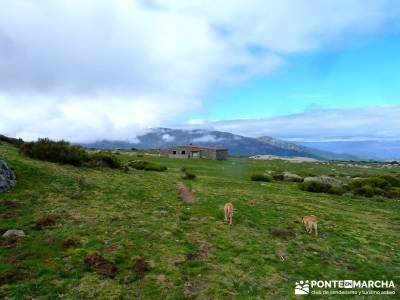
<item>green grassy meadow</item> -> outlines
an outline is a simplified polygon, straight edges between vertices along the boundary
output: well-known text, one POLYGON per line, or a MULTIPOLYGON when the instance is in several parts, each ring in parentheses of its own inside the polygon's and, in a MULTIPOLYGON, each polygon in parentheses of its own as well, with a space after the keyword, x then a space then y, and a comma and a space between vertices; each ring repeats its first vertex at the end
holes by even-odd
MULTIPOLYGON (((299 299, 294 294, 295 281, 310 279, 327 280, 341 279, 366 280, 394 280, 399 296, 400 276, 400 201, 387 199, 354 197, 312 193, 300 190, 297 183, 271 181, 263 183, 250 181, 251 173, 270 171, 290 171, 300 174, 333 174, 342 177, 366 173, 373 174, 400 173, 400 168, 382 169, 375 165, 368 169, 343 167, 336 164, 295 163, 234 158, 224 161, 170 159, 152 156, 146 156, 139 158, 168 166, 166 173, 137 170, 126 172, 119 170, 82 168, 61 165, 30 159, 20 155, 15 147, 0 145, 0 159, 4 159, 15 169, 18 179, 18 187, 0 195, 0 229, 2 233, 9 229, 23 229, 27 236, 9 243, 2 238, 0 250, 0 298, 11 299, 263 299, 299 299), (97 252, 119 269, 113 279, 94 272, 84 261, 85 257, 97 252), (306 234, 300 218, 311 213, 318 217, 319 236, 306 234), (186 204, 181 200, 176 185, 179 180, 191 188, 197 198, 194 204, 186 204), (37 220, 51 214, 57 214, 59 218, 54 226, 39 230, 32 229, 37 220), (233 227, 224 223, 222 207, 229 200, 234 206, 233 227), (133 270, 133 262, 140 257, 149 263, 151 270, 142 276, 133 270), (277 237, 271 234, 271 228, 292 229, 295 235, 285 237, 277 237), (197 176, 195 180, 182 179, 182 167, 190 168, 197 176), (86 178, 82 195, 75 197, 78 177, 86 178), (64 245, 70 238, 77 243, 69 248, 64 245), (12 207, 4 204, 7 199, 18 204, 12 207)), ((121 152, 118 158, 124 162, 137 158, 130 153, 121 152)), ((367 299, 382 299, 382 296, 366 296, 367 299)), ((302 298, 323 299, 311 295, 302 298)), ((344 299, 350 296, 339 296, 344 299)))

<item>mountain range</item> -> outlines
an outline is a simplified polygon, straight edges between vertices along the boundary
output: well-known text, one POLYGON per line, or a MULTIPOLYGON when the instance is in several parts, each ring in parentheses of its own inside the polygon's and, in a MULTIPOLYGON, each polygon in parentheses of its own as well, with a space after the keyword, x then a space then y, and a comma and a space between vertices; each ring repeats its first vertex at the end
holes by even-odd
POLYGON ((298 142, 296 143, 306 147, 315 148, 325 151, 339 153, 350 153, 354 155, 364 159, 379 160, 400 160, 400 140, 363 140, 361 141, 336 141, 304 142, 298 142))
POLYGON ((280 140, 265 136, 257 138, 247 137, 226 132, 203 130, 202 129, 188 130, 164 128, 154 128, 147 133, 136 137, 134 141, 123 141, 103 140, 92 143, 81 144, 87 148, 110 149, 129 149, 131 148, 144 149, 166 148, 178 145, 193 144, 207 146, 220 146, 228 148, 230 155, 239 156, 266 155, 270 155, 294 157, 309 157, 324 160, 346 160, 357 159, 356 155, 338 154, 327 151, 316 149, 290 142, 280 140))

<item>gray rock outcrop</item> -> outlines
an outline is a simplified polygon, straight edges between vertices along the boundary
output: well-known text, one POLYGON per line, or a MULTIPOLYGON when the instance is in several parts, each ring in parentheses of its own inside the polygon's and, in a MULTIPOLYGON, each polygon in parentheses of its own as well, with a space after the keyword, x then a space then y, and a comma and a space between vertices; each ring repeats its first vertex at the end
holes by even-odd
POLYGON ((302 177, 296 174, 288 172, 284 171, 286 172, 283 172, 282 176, 284 181, 300 182, 304 179, 302 177))
POLYGON ((343 184, 340 180, 327 176, 317 176, 315 177, 308 177, 304 178, 304 182, 314 181, 333 186, 337 187, 341 187, 343 184))
POLYGON ((3 192, 15 186, 17 182, 16 177, 14 172, 8 165, 5 161, 1 160, 0 161, 0 192, 3 192))

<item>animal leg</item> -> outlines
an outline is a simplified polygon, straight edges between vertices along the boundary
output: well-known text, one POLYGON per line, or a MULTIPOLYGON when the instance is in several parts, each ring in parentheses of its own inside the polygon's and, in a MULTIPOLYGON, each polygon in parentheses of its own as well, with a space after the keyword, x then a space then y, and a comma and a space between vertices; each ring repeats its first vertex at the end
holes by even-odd
POLYGON ((315 235, 318 236, 318 234, 317 223, 314 223, 314 227, 315 235))

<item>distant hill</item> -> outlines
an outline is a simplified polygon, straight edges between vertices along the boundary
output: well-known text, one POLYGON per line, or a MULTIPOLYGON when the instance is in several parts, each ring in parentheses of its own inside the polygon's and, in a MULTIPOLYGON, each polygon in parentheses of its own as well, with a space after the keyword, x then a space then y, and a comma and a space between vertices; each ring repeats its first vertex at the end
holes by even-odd
POLYGON ((364 159, 385 160, 400 160, 400 140, 394 141, 373 141, 342 141, 320 142, 298 142, 297 144, 318 149, 335 153, 351 153, 355 155, 364 159))
POLYGON ((308 157, 325 160, 335 159, 340 160, 358 159, 354 156, 343 154, 337 154, 319 150, 267 137, 253 138, 241 136, 226 132, 202 130, 186 130, 163 128, 154 128, 149 133, 136 137, 137 142, 119 141, 105 140, 87 144, 82 144, 86 147, 105 149, 125 149, 136 148, 140 149, 151 148, 164 148, 193 143, 193 144, 211 146, 222 146, 228 148, 230 155, 241 156, 246 156, 266 154, 272 155, 293 157, 298 156, 308 157))

